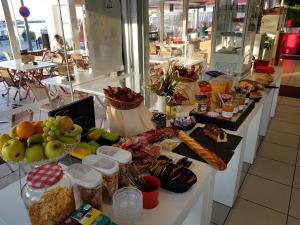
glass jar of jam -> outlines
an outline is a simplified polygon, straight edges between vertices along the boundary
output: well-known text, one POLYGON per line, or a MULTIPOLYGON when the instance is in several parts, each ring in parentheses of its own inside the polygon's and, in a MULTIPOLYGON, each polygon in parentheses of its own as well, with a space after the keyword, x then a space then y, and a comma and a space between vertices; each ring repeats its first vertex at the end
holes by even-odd
POLYGON ((239 111, 239 99, 235 98, 233 101, 234 110, 233 113, 235 116, 239 111))
POLYGON ((243 111, 245 107, 246 102, 246 98, 242 95, 238 95, 237 98, 239 102, 239 111, 243 111))
POLYGON ((208 103, 208 98, 207 94, 199 94, 201 95, 196 95, 195 97, 196 101, 195 106, 195 111, 199 113, 205 113, 208 109, 209 104, 208 103))
POLYGON ((225 102, 222 107, 222 117, 226 119, 231 119, 233 117, 234 111, 234 106, 232 101, 228 101, 230 102, 225 102))

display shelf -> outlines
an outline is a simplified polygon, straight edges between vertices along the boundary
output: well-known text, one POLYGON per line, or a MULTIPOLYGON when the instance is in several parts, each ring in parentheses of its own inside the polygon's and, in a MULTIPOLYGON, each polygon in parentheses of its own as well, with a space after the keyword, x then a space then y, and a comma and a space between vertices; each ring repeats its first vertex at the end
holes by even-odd
POLYGON ((248 0, 242 3, 236 0, 221 0, 215 2, 214 27, 212 54, 212 69, 227 72, 242 74, 250 70, 251 66, 251 54, 253 47, 256 32, 258 5, 257 0, 252 1, 248 0), (229 53, 231 57, 228 57, 229 53))

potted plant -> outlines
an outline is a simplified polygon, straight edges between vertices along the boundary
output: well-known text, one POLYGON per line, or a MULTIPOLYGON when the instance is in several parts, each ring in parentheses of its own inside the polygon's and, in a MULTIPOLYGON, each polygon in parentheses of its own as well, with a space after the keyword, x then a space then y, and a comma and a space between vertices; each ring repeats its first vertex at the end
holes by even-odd
POLYGON ((161 112, 165 113, 167 103, 172 103, 177 102, 175 103, 180 104, 179 100, 180 101, 186 100, 181 94, 178 90, 177 86, 179 82, 178 79, 178 72, 174 72, 174 67, 175 63, 174 62, 170 62, 164 67, 159 69, 153 70, 151 74, 149 76, 146 82, 145 88, 152 93, 156 94, 158 98, 157 102, 156 103, 156 109, 161 112))
POLYGON ((268 36, 266 36, 264 43, 263 58, 265 60, 270 60, 272 55, 272 49, 273 47, 274 39, 268 36))

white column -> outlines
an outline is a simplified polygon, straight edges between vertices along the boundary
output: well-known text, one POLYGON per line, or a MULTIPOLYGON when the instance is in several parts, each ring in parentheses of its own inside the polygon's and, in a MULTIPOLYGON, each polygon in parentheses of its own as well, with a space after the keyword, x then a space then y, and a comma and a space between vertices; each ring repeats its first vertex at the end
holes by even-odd
POLYGON ((73 44, 74 50, 79 50, 80 48, 79 33, 77 23, 77 18, 75 5, 75 1, 73 0, 68 0, 68 5, 69 9, 70 19, 72 35, 73 44))
POLYGON ((182 33, 182 39, 185 40, 186 40, 187 33, 188 17, 188 10, 189 0, 183 0, 183 13, 182 20, 183 18, 182 33))
POLYGON ((82 11, 83 19, 82 23, 83 27, 83 32, 84 40, 85 50, 88 50, 87 34, 86 31, 86 13, 85 6, 83 3, 82 7, 82 11))
POLYGON ((20 50, 18 45, 17 43, 16 36, 14 32, 14 29, 12 20, 10 12, 9 7, 7 0, 0 0, 1 6, 2 4, 3 11, 5 18, 7 28, 10 44, 12 50, 13 58, 15 59, 19 59, 21 58, 20 54, 20 50))
POLYGON ((164 0, 160 0, 160 5, 159 3, 160 9, 160 42, 163 42, 164 36, 164 0))

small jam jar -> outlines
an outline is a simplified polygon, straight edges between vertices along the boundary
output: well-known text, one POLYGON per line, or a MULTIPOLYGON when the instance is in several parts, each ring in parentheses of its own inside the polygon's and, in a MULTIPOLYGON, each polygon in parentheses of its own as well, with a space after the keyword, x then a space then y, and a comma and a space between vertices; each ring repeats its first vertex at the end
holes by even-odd
POLYGON ((243 111, 245 107, 246 103, 246 98, 242 95, 238 95, 237 98, 239 102, 239 111, 243 111))
POLYGON ((195 106, 195 111, 199 113, 205 113, 208 109, 209 104, 208 102, 208 98, 207 94, 202 94, 200 95, 196 95, 195 97, 196 101, 195 106))
POLYGON ((222 107, 222 117, 226 119, 231 119, 233 117, 234 111, 234 106, 232 101, 227 101, 229 102, 225 102, 222 107))

